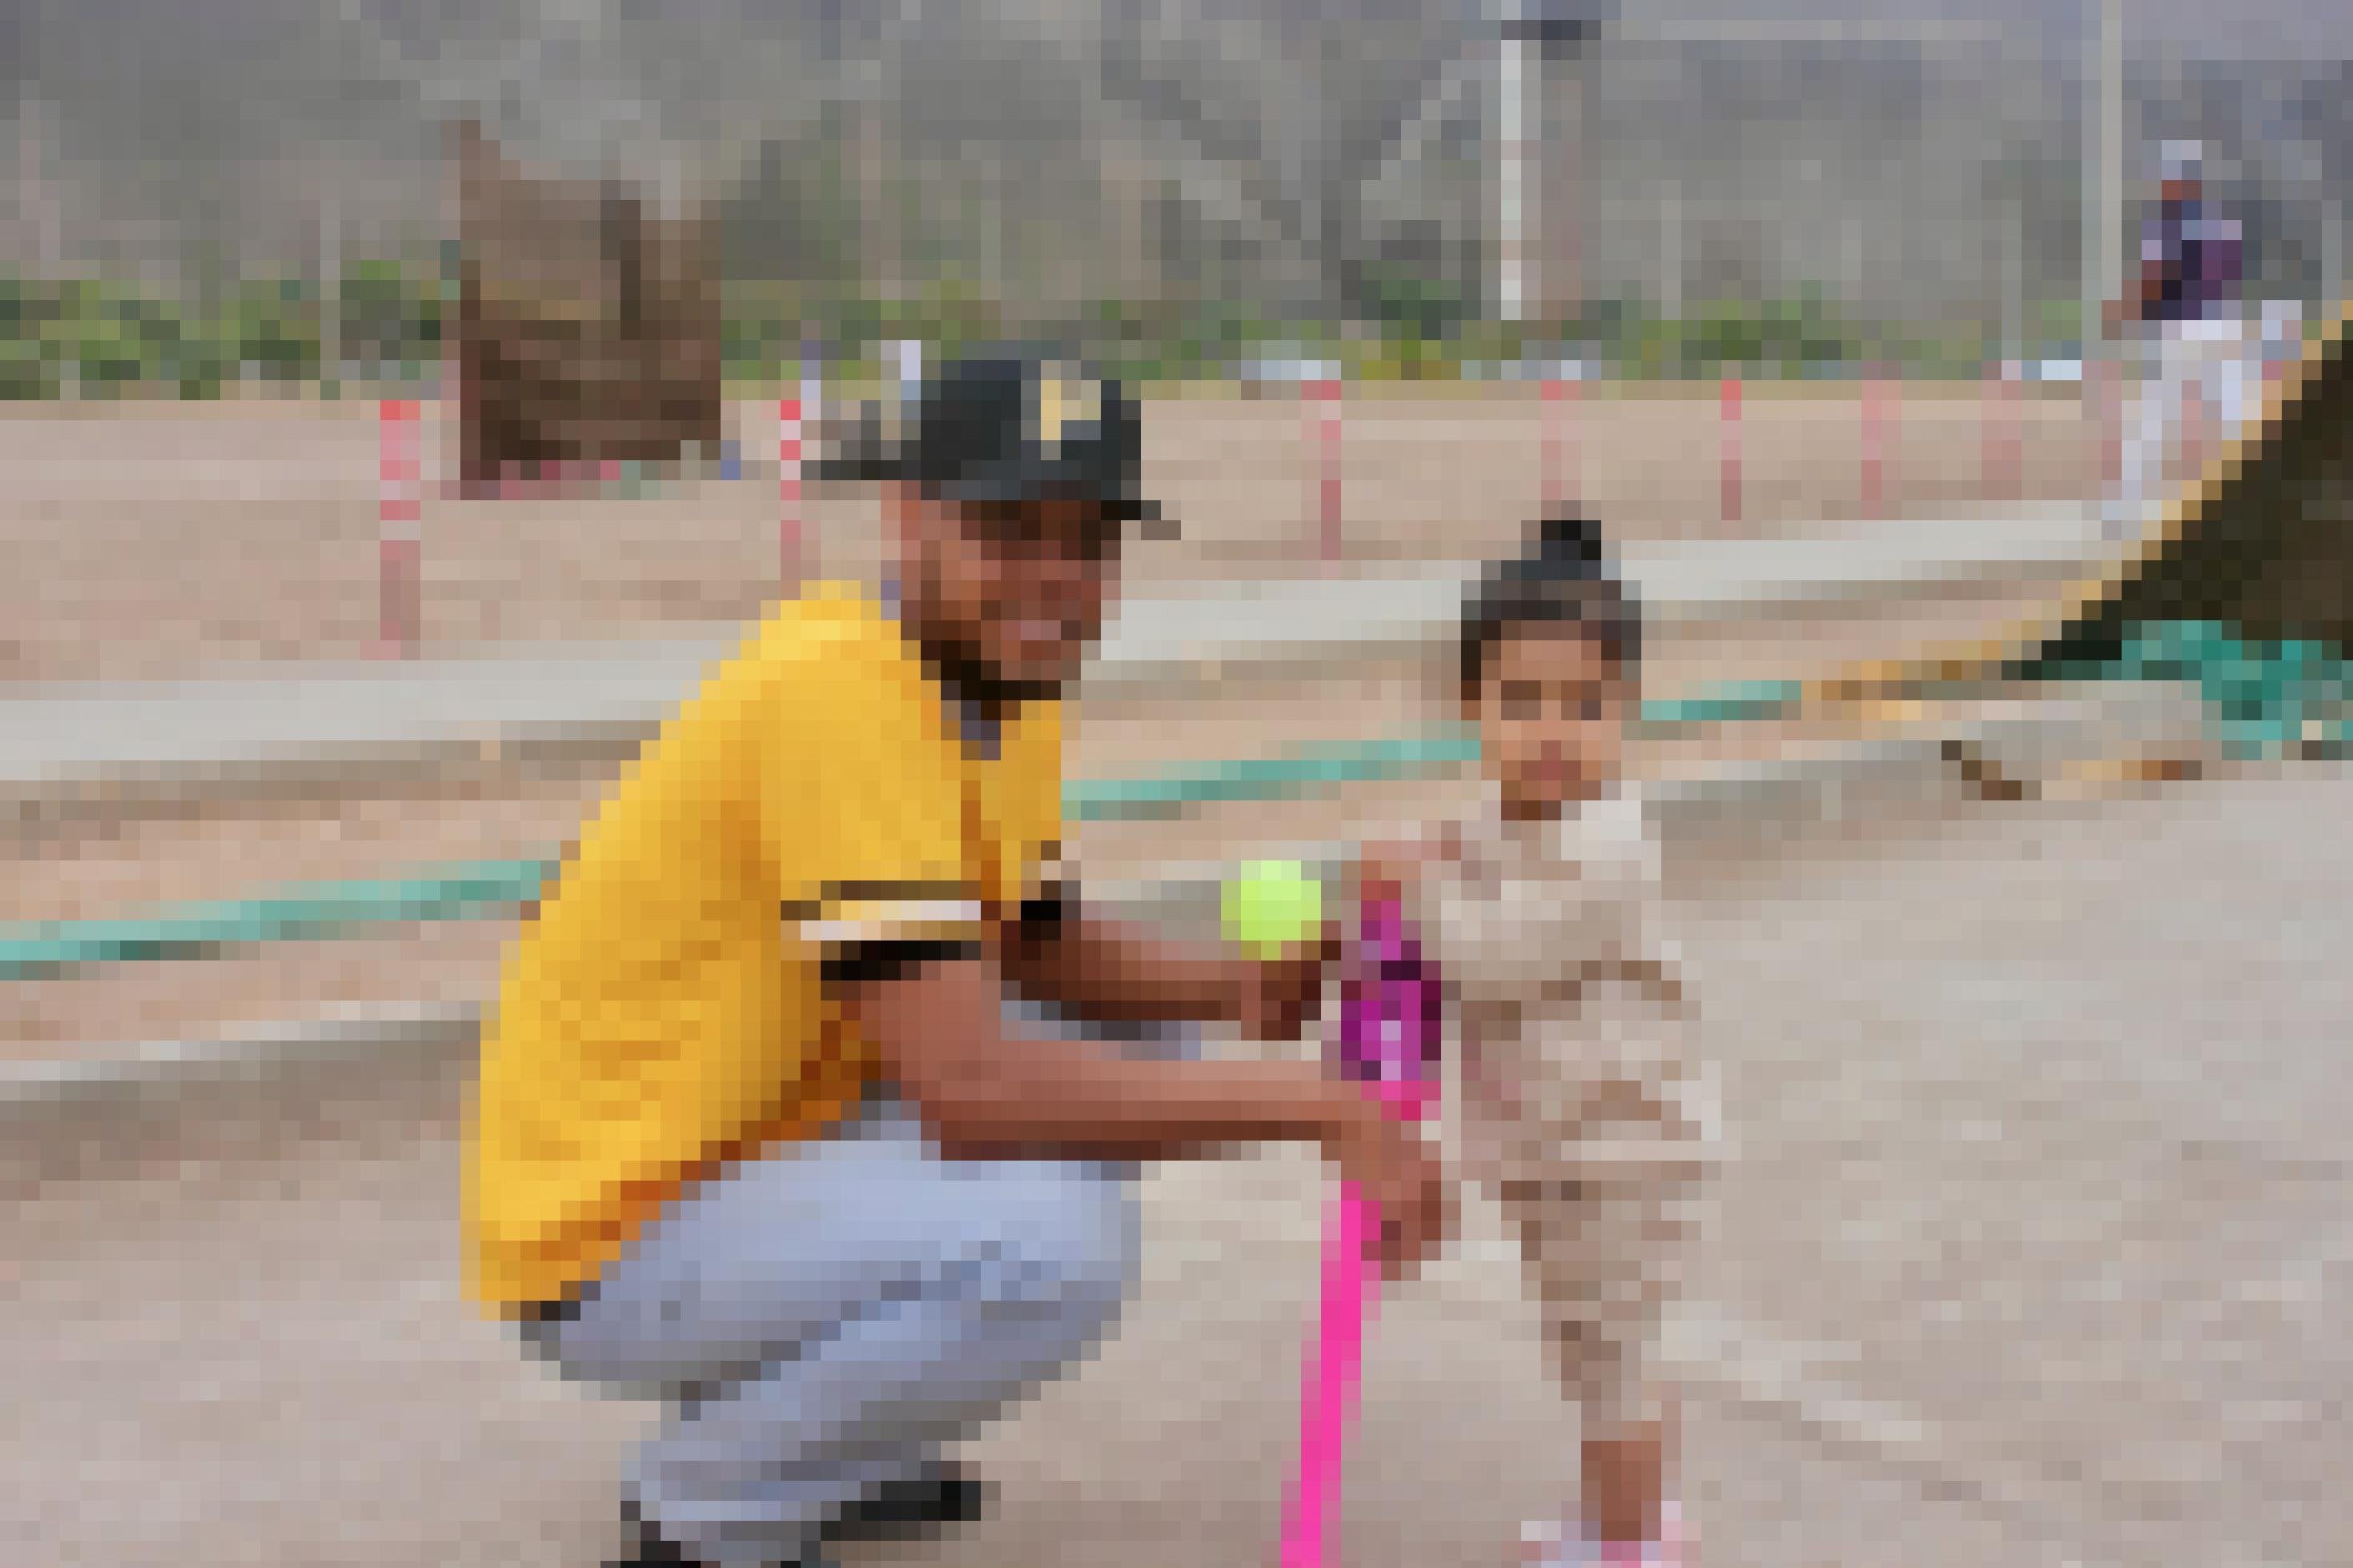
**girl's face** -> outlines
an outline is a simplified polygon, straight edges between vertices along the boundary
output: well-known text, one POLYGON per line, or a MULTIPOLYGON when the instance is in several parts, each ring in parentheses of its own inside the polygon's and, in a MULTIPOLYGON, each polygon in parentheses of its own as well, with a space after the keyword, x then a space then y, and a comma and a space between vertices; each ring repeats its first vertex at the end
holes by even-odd
POLYGON ((1611 662, 1599 639, 1570 626, 1537 626, 1509 632, 1493 651, 1472 705, 1487 773, 1500 785, 1507 809, 1521 816, 1555 816, 1567 804, 1593 798, 1620 776, 1623 764, 1623 729, 1633 697, 1632 682, 1611 662))

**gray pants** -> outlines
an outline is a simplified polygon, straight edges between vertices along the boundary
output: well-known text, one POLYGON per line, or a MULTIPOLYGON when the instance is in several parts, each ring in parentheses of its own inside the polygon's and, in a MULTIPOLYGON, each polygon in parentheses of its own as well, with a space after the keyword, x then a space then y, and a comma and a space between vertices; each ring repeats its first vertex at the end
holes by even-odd
POLYGON ((1138 1227, 1131 1169, 1080 1163, 945 1161, 902 1106, 881 1094, 833 1136, 776 1153, 682 1197, 605 1271, 574 1315, 531 1327, 526 1336, 571 1378, 666 1403, 666 1420, 633 1460, 627 1488, 638 1509, 679 1547, 727 1568, 797 1559, 828 1521, 876 1487, 916 1474, 942 1446, 963 1436, 1092 1352, 1115 1321, 1135 1275, 1138 1227))
POLYGON ((2248 418, 2262 412, 2263 374, 2261 345, 2247 322, 2231 314, 2156 325, 2137 347, 2147 369, 2121 430, 2120 475, 2106 501, 2104 528, 2112 540, 2137 536, 2183 483, 2195 482, 2198 473, 2174 474, 2187 452, 2187 434, 2194 426, 2204 431, 2204 457, 2210 458, 2237 435, 2248 418))

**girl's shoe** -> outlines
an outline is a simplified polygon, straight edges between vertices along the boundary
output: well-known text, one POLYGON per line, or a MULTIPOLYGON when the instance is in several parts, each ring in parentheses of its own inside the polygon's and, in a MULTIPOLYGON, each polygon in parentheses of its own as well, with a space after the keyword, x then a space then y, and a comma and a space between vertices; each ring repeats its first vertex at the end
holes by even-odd
POLYGON ((1679 1505, 1668 1502, 1662 1510, 1660 1540, 1641 1545, 1605 1543, 1594 1540, 1576 1519, 1532 1523, 1523 1527, 1522 1568, 1692 1568, 1687 1548, 1688 1533, 1679 1505))

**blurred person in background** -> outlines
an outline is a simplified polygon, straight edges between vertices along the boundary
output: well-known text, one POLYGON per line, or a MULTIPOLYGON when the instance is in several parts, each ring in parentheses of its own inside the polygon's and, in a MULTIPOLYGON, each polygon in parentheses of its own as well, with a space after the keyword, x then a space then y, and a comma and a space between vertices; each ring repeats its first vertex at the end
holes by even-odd
MULTIPOLYGON (((2134 537, 2150 526, 2152 510, 2173 493, 2177 461, 2191 446, 2211 454, 2232 437, 2256 405, 2262 377, 2252 358, 2257 351, 2240 300, 2244 264, 2242 226, 2204 193, 2202 148, 2197 142, 2175 142, 2163 144, 2158 207, 2143 223, 2138 272, 2130 289, 2107 308, 2109 329, 2124 332, 2126 359, 2139 370, 2139 387, 2122 427, 2121 472, 2104 506, 2103 531, 2111 541, 2134 537)), ((2184 465, 2179 471, 2188 478, 2200 470, 2184 465)))

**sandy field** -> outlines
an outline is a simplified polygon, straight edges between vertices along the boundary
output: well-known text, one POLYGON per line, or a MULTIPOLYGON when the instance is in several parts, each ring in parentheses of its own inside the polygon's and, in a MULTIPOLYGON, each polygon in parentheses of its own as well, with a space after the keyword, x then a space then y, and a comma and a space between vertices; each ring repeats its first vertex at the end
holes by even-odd
MULTIPOLYGON (((1740 1152, 1694 1292, 1689 1491, 1712 1568, 2353 1561, 2341 1418, 2353 1382, 2341 1331, 2353 1255, 2344 1215, 2341 888, 2353 861, 2343 769, 2306 765, 2084 803, 1981 804, 1799 844, 1762 821, 1670 877, 1740 1152)), ((0 1509, 45 1560, 203 1568, 290 1563, 587 1565, 608 1542, 615 1469, 642 1413, 564 1386, 467 1317, 455 1288, 455 1126, 390 1116, 359 1142, 286 1141, 180 1169, 71 1184, 10 1208, 0 1240, 20 1289, 0 1293, 0 1380, 26 1417, 0 1448, 0 1509)), ((1314 1305, 1319 1175, 1290 1154, 1157 1171, 1144 1186, 1148 1261, 1125 1324, 1091 1365, 974 1446, 1004 1496, 993 1519, 948 1541, 849 1558, 844 1568, 1081 1568, 1267 1561, 1293 1441, 1299 1354, 1314 1305)), ((0 678, 62 680, 362 649, 373 632, 372 431, 365 419, 243 409, 0 420, 7 512, 0 521, 0 678)), ((1551 1394, 1497 1218, 1474 1200, 1451 1254, 1390 1300, 1372 1336, 1340 1551, 1350 1564, 1503 1563, 1518 1519, 1561 1503, 1575 1419, 1551 1394)), ((594 770, 210 811, 26 837, 0 847, 0 921, 101 917, 432 862, 542 854, 571 835, 607 785, 594 770)), ((765 484, 660 500, 439 505, 432 636, 446 645, 678 625, 748 615, 776 556, 765 484)), ((0 1056, 69 1056, 95 1045, 215 1033, 337 1006, 483 999, 513 922, 489 921, 0 985, 0 1056)), ((1451 404, 1366 417, 1350 439, 1356 558, 1485 554, 1535 496, 1535 413, 1451 404)), ((1208 520, 1180 543, 1139 546, 1136 571, 1167 580, 1303 570, 1293 405, 1176 405, 1154 425, 1162 493, 1208 520)), ((1090 777, 1395 731, 1442 713, 1410 675, 1370 668, 1294 690, 1252 687, 1082 712, 1071 772, 1090 777)), ((1628 402, 1583 411, 1588 493, 1630 532, 1712 531, 1713 447, 1688 449, 1712 405, 1628 402)), ((1440 809, 1445 785, 1404 785, 1082 831, 1082 863, 1108 876, 1440 809)), ((1749 407, 1750 530, 1855 513, 1852 406, 1826 398, 1757 399, 1749 407)), ((1897 651, 2007 608, 1969 600, 1660 648, 1662 680, 1799 673, 1825 659, 1897 651)), ((1908 408, 1900 497, 1917 514, 1987 498, 1965 401, 1908 408)), ((2090 444, 2057 403, 2027 446, 2038 493, 2080 493, 2090 444)), ((854 508, 821 513, 817 542, 839 570, 872 558, 854 508)))
MULTIPOLYGON (((336 795, 210 802, 199 808, 0 830, 0 922, 132 918, 172 904, 269 895, 307 882, 411 876, 432 865, 554 856, 596 810, 616 773, 608 763, 502 770, 436 787, 361 784, 336 795)), ((501 918, 422 928, 384 928, 340 940, 291 942, 179 962, 114 964, 0 984, 0 1054, 43 1056, 155 1039, 206 1037, 342 1007, 479 1001, 490 995, 513 920, 501 918)), ((1084 700, 1073 709, 1068 772, 1073 779, 1134 777, 1313 745, 1386 739, 1455 720, 1447 693, 1411 663, 1368 664, 1307 681, 1239 678, 1191 695, 1084 700)), ((1089 879, 1123 884, 1268 847, 1394 828, 1456 802, 1459 784, 1434 780, 1309 792, 1290 800, 1224 804, 1170 819, 1074 824, 1070 847, 1089 879)), ((1665 692, 1704 680, 1813 675, 1853 658, 1894 657, 2025 612, 2031 590, 2022 584, 1996 595, 1854 607, 1838 622, 1751 624, 1662 638, 1651 655, 1651 679, 1665 692)), ((1662 761, 1741 750, 1760 756, 1784 742, 1777 726, 1746 725, 1658 747, 1662 761)))
MULTIPOLYGON (((1985 1568, 1989 1563, 2342 1563, 2353 1555, 2341 1415, 2353 1386, 2341 1326, 2353 1279, 2341 1131, 2353 1101, 2337 1056, 2348 994, 2337 889, 2353 865, 2342 770, 2311 769, 2104 805, 1968 808, 1924 831, 1683 885, 1677 910, 1740 1144, 1682 1341, 1691 1378, 1688 1488, 1709 1568, 1985 1568)), ((564 1384, 468 1316, 455 1282, 455 1127, 441 1112, 112 1179, 70 1183, 7 1212, 0 1240, 22 1287, 0 1296, 0 1378, 25 1415, 0 1442, 0 1509, 46 1561, 232 1568, 297 1563, 588 1568, 610 1542, 616 1472, 645 1412, 564 1384)), ((1146 1265, 1124 1322, 1097 1357, 970 1448, 1003 1492, 993 1518, 941 1542, 847 1556, 843 1568, 1088 1568, 1268 1562, 1294 1446, 1300 1352, 1313 1316, 1321 1181, 1292 1153, 1159 1169, 1144 1184, 1146 1265)), ((1506 1563, 1517 1521, 1564 1502, 1575 1420, 1549 1389, 1510 1250, 1493 1211, 1473 1198, 1458 1244, 1421 1279, 1391 1291, 1370 1339, 1338 1552, 1357 1568, 1506 1563)))
MULTIPOLYGON (((362 654, 376 630, 375 426, 368 406, 247 404, 6 411, 0 431, 0 679, 39 683, 221 670, 248 659, 362 654)), ((301 802, 217 805, 193 818, 16 833, 0 845, 0 921, 126 917, 181 900, 244 898, 302 881, 400 875, 424 864, 546 855, 568 839, 604 793, 609 769, 375 792, 301 802)), ((425 524, 426 652, 450 653, 507 640, 620 636, 723 623, 754 615, 777 584, 779 513, 773 476, 681 485, 646 498, 428 502, 425 524)), ((40 1054, 92 1043, 206 1035, 346 1003, 459 1000, 487 995, 511 922, 498 920, 162 964, 116 966, 0 987, 0 1049, 40 1054)), ((1742 417, 1747 508, 1736 528, 1716 516, 1718 413, 1711 398, 1588 394, 1555 410, 1562 468, 1626 538, 1754 533, 1855 515, 1861 506, 1860 412, 1852 397, 1820 391, 1752 395, 1742 417)), ((1476 391, 1419 396, 1389 391, 1352 404, 1345 427, 1344 572, 1353 563, 1474 559, 1513 549, 1543 489, 1543 413, 1534 396, 1476 391)), ((1147 410, 1148 484, 1184 521, 1181 538, 1134 545, 1130 589, 1319 571, 1303 408, 1293 400, 1159 401, 1147 410)), ((1373 739, 1450 716, 1412 678, 1369 669, 1304 689, 1242 686, 1186 700, 1086 706, 1073 729, 1072 776, 1120 775, 1326 741, 1373 739)), ((1834 625, 1733 626, 1660 645, 1651 672, 1662 690, 1704 679, 1815 674, 1845 658, 1894 656, 2005 619, 2033 600, 2027 586, 1953 595, 1947 602, 1861 607, 1834 625)), ((1427 788, 1401 786, 1206 812, 1178 822, 1090 826, 1078 847, 1097 875, 1124 879, 1257 839, 1325 836, 1338 820, 1391 819, 1430 807, 1427 788)), ((1986 470, 1981 399, 1919 394, 1888 434, 1885 493, 1913 512, 2005 500, 1986 470)), ((2022 400, 2025 492, 2044 497, 2081 490, 2090 449, 2073 399, 2022 400)), ((810 501, 805 541, 812 571, 863 576, 881 558, 872 500, 833 495, 810 501)), ((731 415, 745 453, 774 451, 774 409, 738 404, 731 415)), ((443 473, 441 410, 427 406, 427 474, 443 473)))
MULTIPOLYGON (((364 655, 378 632, 377 430, 370 405, 244 404, 7 409, 0 421, 0 681, 174 675, 251 659, 364 655)), ((778 589, 785 557, 780 503, 773 474, 687 484, 638 499, 427 500, 423 529, 423 647, 430 654, 517 639, 597 638, 745 619, 778 589)), ((1592 391, 1559 408, 1560 474, 1623 539, 1765 532, 1864 512, 1862 410, 1852 395, 1813 391, 1751 395, 1741 416, 1742 516, 1721 517, 1721 421, 1713 397, 1592 391)), ((1482 558, 1514 549, 1544 497, 1543 411, 1534 395, 1496 390, 1441 397, 1370 396, 1350 405, 1343 438, 1344 524, 1338 563, 1482 558)), ((1308 417, 1296 401, 1180 400, 1148 406, 1146 483, 1184 524, 1179 540, 1138 542, 1128 570, 1138 585, 1288 574, 1321 569, 1308 417)), ((2036 393, 2017 404, 2018 483, 2003 471, 1999 424, 1989 467, 1987 396, 1922 390, 1906 396, 1883 437, 1883 510, 1896 516, 1965 516, 1976 505, 2088 495, 2097 451, 2075 397, 2036 393)), ((864 574, 880 558, 872 499, 832 494, 805 500, 801 559, 813 573, 864 574)), ((735 405, 730 420, 749 458, 774 456, 774 405, 735 405)), ((441 409, 427 417, 427 478, 449 478, 441 409)))

